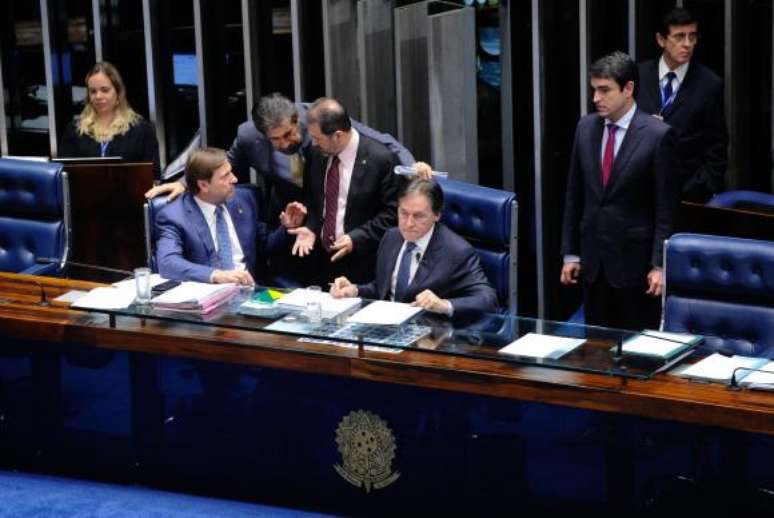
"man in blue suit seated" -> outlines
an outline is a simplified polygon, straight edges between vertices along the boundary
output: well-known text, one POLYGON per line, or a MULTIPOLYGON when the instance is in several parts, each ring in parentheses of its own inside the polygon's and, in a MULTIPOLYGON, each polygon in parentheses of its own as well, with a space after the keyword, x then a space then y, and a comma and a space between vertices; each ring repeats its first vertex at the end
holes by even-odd
POLYGON ((443 206, 443 193, 441 187, 435 182, 418 178, 406 184, 398 195, 398 227, 388 230, 381 240, 378 251, 375 280, 367 284, 354 285, 345 277, 337 277, 330 290, 334 297, 358 296, 369 299, 393 300, 397 302, 409 302, 431 312, 452 316, 480 312, 490 312, 496 309, 497 301, 495 292, 488 282, 479 262, 478 256, 472 246, 439 221, 443 206))
MULTIPOLYGON (((269 252, 288 243, 286 228, 297 227, 303 219, 304 207, 300 204, 290 204, 280 216, 283 225, 269 234, 265 223, 259 220, 255 199, 250 193, 235 190, 236 180, 224 150, 213 148, 196 149, 187 160, 185 175, 190 191, 163 208, 155 219, 158 231, 157 258, 160 274, 168 279, 218 283, 254 284, 254 275, 269 252)), ((294 234, 306 232, 303 228, 289 231, 294 234)))

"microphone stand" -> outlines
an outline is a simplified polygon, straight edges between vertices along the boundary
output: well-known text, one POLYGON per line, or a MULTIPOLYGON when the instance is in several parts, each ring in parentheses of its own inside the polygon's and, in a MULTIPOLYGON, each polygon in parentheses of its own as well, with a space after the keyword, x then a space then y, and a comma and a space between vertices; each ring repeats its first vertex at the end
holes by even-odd
POLYGON ((61 264, 62 267, 69 266, 74 266, 92 270, 118 274, 132 277, 135 275, 132 271, 84 263, 67 260, 62 263, 61 261, 55 258, 44 257, 40 257, 35 259, 37 264, 61 264))

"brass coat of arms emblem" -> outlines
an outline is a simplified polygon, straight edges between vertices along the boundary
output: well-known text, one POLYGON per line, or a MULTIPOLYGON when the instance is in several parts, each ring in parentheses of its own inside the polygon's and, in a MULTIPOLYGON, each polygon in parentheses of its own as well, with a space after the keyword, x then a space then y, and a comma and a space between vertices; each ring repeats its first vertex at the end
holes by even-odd
POLYGON ((391 484, 400 477, 400 472, 392 472, 391 464, 395 457, 396 444, 392 432, 385 422, 377 415, 369 411, 360 410, 351 412, 342 419, 336 430, 336 441, 338 450, 342 457, 342 465, 334 465, 335 470, 346 480, 357 487, 363 487, 367 493, 374 489, 381 489, 391 484))

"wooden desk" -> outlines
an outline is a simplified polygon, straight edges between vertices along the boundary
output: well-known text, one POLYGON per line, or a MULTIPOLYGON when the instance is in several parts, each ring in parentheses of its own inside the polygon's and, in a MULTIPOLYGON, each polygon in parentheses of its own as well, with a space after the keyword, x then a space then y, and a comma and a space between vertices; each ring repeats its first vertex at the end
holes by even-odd
POLYGON ((720 385, 697 384, 664 373, 649 380, 623 380, 615 377, 407 350, 397 354, 301 342, 290 336, 121 317, 111 329, 106 316, 55 307, 38 307, 41 281, 50 299, 72 288, 87 289, 95 284, 0 273, 0 355, 21 348, 42 357, 38 409, 63 406, 64 423, 53 420, 32 424, 11 438, 7 449, 16 453, 8 467, 44 465, 46 470, 153 485, 164 488, 314 506, 333 512, 356 513, 401 509, 421 501, 432 508, 423 511, 483 510, 517 498, 536 499, 530 488, 556 482, 556 451, 571 461, 575 479, 571 496, 560 495, 578 509, 596 498, 591 508, 642 500, 619 492, 633 480, 625 452, 631 453, 630 431, 654 429, 679 449, 729 435, 733 443, 774 437, 774 396, 768 392, 731 391, 720 385), (371 412, 388 425, 398 449, 391 468, 401 476, 385 489, 371 487, 367 493, 347 482, 333 469, 341 463, 335 441, 346 414, 357 411, 371 412), (76 399, 83 390, 92 390, 112 413, 118 405, 108 393, 130 391, 129 427, 108 433, 78 419, 89 410, 76 399), (199 382, 202 388, 183 396, 169 388, 172 371, 199 382), (113 355, 73 367, 70 354, 108 352, 113 355), (109 365, 129 365, 126 388, 121 388, 122 373, 99 374, 109 365), (69 380, 86 373, 88 382, 76 390, 67 386, 69 380), (56 395, 55 384, 65 387, 56 395), (247 392, 237 387, 252 384, 247 392))
POLYGON ((660 374, 652 380, 629 380, 625 383, 619 378, 468 358, 453 357, 429 352, 405 351, 398 355, 364 350, 360 352, 327 345, 300 342, 294 337, 193 325, 175 324, 119 316, 117 329, 110 329, 105 318, 95 319, 86 313, 67 309, 60 304, 47 308, 36 307, 40 291, 35 282, 42 282, 50 299, 70 289, 88 289, 98 285, 93 283, 0 273, 0 332, 3 336, 29 340, 45 340, 53 343, 74 342, 98 348, 134 351, 162 355, 349 377, 358 379, 569 406, 593 410, 722 427, 749 432, 774 434, 774 394, 755 391, 733 391, 720 384, 700 384, 667 374, 660 374))

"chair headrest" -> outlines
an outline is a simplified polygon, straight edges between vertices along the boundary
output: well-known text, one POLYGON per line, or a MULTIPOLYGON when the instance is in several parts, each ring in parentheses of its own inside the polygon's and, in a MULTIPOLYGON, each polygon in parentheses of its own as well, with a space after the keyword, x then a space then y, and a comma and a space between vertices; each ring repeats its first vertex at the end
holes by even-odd
POLYGON ((0 213, 7 215, 35 217, 44 216, 62 217, 63 196, 62 189, 62 164, 2 158, 0 162, 0 213))
POLYGON ((774 303, 774 242, 729 237, 694 234, 676 234, 668 240, 666 251, 666 282, 669 293, 690 294, 703 294, 704 299, 709 295, 722 300, 769 304, 774 303))
POLYGON ((456 232, 464 237, 490 244, 508 246, 511 234, 511 217, 512 205, 516 198, 515 193, 490 188, 451 179, 439 179, 444 195, 444 207, 442 221, 456 232))
POLYGON ((762 207, 774 208, 774 194, 770 194, 761 192, 742 190, 735 190, 718 194, 708 201, 706 205, 711 207, 732 208, 740 204, 751 205, 758 205, 762 207))

